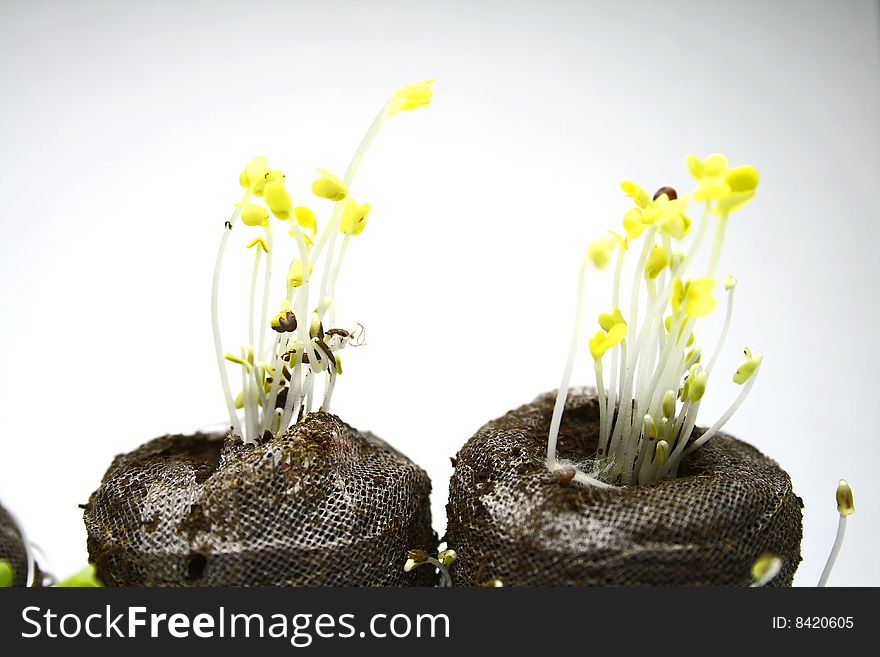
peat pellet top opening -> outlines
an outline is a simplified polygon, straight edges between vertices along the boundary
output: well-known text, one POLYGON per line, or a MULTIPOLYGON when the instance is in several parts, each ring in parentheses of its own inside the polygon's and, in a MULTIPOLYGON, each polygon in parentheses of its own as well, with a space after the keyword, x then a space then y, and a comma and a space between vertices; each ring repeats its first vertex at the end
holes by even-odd
MULTIPOLYGON (((475 585, 497 578, 509 585, 656 585, 749 584, 751 563, 764 551, 782 556, 784 567, 775 584, 789 584, 800 560, 802 502, 793 492, 788 474, 752 446, 723 434, 684 459, 678 478, 643 485, 604 489, 567 484, 546 468, 546 440, 555 394, 550 393, 482 427, 458 453, 450 486, 446 542, 460 555, 455 574, 457 583, 475 585)), ((583 460, 595 451, 599 410, 593 390, 579 389, 570 393, 559 436, 559 454, 562 459, 583 460)))
POLYGON ((400 585, 430 583, 432 573, 404 573, 402 568, 408 548, 434 549, 437 541, 430 524, 429 480, 425 472, 372 434, 357 431, 329 413, 313 413, 282 435, 247 445, 235 438, 219 435, 169 436, 150 441, 133 452, 116 457, 85 510, 91 560, 96 563, 100 579, 110 585, 400 585))

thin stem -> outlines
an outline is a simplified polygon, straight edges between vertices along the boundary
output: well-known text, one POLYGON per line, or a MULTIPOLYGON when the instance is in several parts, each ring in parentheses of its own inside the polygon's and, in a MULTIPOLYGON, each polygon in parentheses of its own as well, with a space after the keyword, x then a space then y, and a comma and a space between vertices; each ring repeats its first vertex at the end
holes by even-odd
POLYGON ((351 235, 347 233, 344 236, 341 246, 330 273, 330 280, 328 288, 330 297, 333 303, 329 306, 329 323, 331 327, 335 326, 336 316, 335 318, 336 300, 336 283, 340 269, 350 241, 351 235))
MULTIPOLYGON (((242 397, 244 409, 245 430, 246 434, 241 436, 242 441, 246 443, 251 443, 253 438, 252 423, 253 419, 252 414, 247 411, 250 403, 250 397, 248 368, 245 364, 240 367, 241 371, 242 397)), ((246 354, 242 353, 243 357, 246 354)))
MULTIPOLYGON (((620 376, 617 397, 617 402, 612 409, 612 413, 618 412, 618 406, 623 399, 623 395, 625 380, 624 374, 625 370, 625 365, 627 361, 627 341, 623 340, 620 345, 621 349, 619 365, 620 365, 620 376)), ((611 437, 611 429, 610 425, 606 429, 606 434, 604 438, 607 454, 607 447, 611 437)))
POLYGON ((285 431, 290 425, 294 408, 296 408, 297 418, 299 414, 299 407, 301 404, 301 373, 303 368, 300 362, 301 356, 301 349, 297 349, 296 353, 290 356, 290 364, 291 378, 288 388, 288 392, 282 417, 279 432, 285 431), (296 358, 296 363, 294 366, 294 358, 296 358))
POLYGON ((691 451, 687 449, 688 442, 695 426, 701 402, 701 400, 697 402, 688 401, 683 410, 684 416, 684 421, 680 431, 677 435, 677 441, 673 453, 669 456, 660 473, 664 476, 669 475, 676 476, 681 459, 691 451))
MULTIPOLYGON (((265 266, 263 286, 263 294, 260 321, 259 341, 257 345, 258 349, 257 353, 260 359, 265 358, 265 342, 266 328, 268 324, 268 313, 269 295, 271 284, 272 267, 273 257, 273 235, 271 225, 265 227, 264 232, 268 249, 265 266)), ((265 360, 271 362, 270 358, 265 360)))
POLYGON ((833 546, 818 583, 818 587, 825 587, 828 579, 835 564, 844 539, 847 517, 844 515, 840 515, 836 537, 833 546))
MULTIPOLYGON (((375 118, 362 139, 350 162, 343 178, 343 182, 349 191, 355 175, 366 153, 383 126, 386 119, 387 103, 375 118)), ((337 202, 331 219, 322 232, 318 242, 313 253, 312 262, 316 262, 324 246, 329 242, 329 251, 333 254, 344 202, 337 202)), ((326 284, 332 258, 328 258, 320 292, 319 304, 322 305, 327 291, 326 284)))
MULTIPOLYGON (((211 309, 212 331, 216 357, 231 427, 233 434, 241 437, 241 427, 235 407, 234 398, 231 391, 220 333, 218 313, 218 305, 220 274, 222 270, 222 265, 230 234, 233 226, 239 217, 240 209, 236 208, 229 220, 225 225, 223 233, 216 258, 212 281, 211 298, 211 309)), ((248 199, 250 192, 245 194, 244 200, 248 199)))
POLYGON ((654 453, 656 441, 645 438, 645 444, 643 448, 643 454, 641 458, 641 463, 638 464, 638 471, 637 480, 640 485, 651 481, 654 468, 653 463, 654 453))
POLYGON ((572 481, 573 481, 582 485, 592 486, 599 488, 615 488, 615 486, 589 476, 587 474, 576 468, 575 471, 575 475, 572 481))
POLYGON ((283 377, 283 372, 284 362, 280 357, 283 352, 287 347, 287 338, 280 333, 273 342, 272 351, 272 356, 269 361, 274 369, 272 376, 272 382, 264 411, 261 431, 269 430, 275 433, 275 427, 267 423, 276 421, 274 416, 277 402, 277 397, 283 377))
POLYGON ((453 587, 453 581, 447 567, 440 561, 432 557, 428 557, 425 562, 433 566, 438 570, 440 577, 439 587, 453 587))
MULTIPOLYGON (((315 370, 306 371, 304 384, 305 390, 305 415, 312 413, 313 403, 313 399, 314 381, 317 375, 315 370)), ((298 422, 300 418, 298 416, 296 422, 298 422)))
MULTIPOLYGON (((603 378, 601 358, 595 361, 594 370, 595 370, 597 385, 597 393, 600 417, 599 424, 599 440, 603 436, 608 420, 608 411, 606 404, 605 392, 603 378)), ((599 456, 605 456, 600 451, 599 456)))
POLYGON ((743 386, 742 390, 734 402, 715 424, 689 447, 685 449, 683 456, 686 456, 704 444, 718 432, 736 411, 748 395, 756 380, 762 364, 758 364, 751 376, 743 386))
MULTIPOLYGON (((609 391, 609 396, 607 402, 607 411, 609 419, 613 417, 617 402, 617 386, 618 372, 620 365, 618 354, 621 349, 620 345, 615 345, 612 349, 612 353, 611 357, 612 363, 609 391)), ((615 271, 612 295, 612 308, 619 308, 620 282, 623 262, 627 250, 621 247, 618 251, 617 261, 615 271)), ((600 433, 600 447, 604 447, 603 443, 606 442, 606 431, 611 431, 606 422, 605 430, 600 433)))
MULTIPOLYGON (((645 324, 639 332, 635 347, 628 357, 626 366, 624 387, 620 399, 621 413, 619 413, 613 430, 609 452, 615 454, 615 460, 620 449, 620 442, 625 426, 631 422, 632 406, 632 391, 636 365, 638 361, 639 352, 644 343, 646 335, 646 327, 654 317, 652 312, 645 319, 645 324)), ((628 326, 636 325, 638 294, 641 276, 649 252, 653 244, 653 237, 656 229, 652 226, 648 230, 646 240, 636 267, 630 309, 631 322, 628 326)))
MULTIPOLYGON (((681 340, 681 322, 683 318, 680 313, 674 316, 670 324, 669 336, 664 347, 659 356, 657 365, 654 373, 646 389, 652 393, 658 389, 662 377, 669 363, 672 362, 672 356, 678 351, 681 340)), ((648 412, 655 412, 652 407, 648 412)))
MULTIPOLYGON (((297 332, 304 349, 304 354, 308 357, 310 364, 315 364, 317 359, 310 335, 311 315, 309 311, 309 298, 311 275, 311 268, 309 250, 299 226, 296 220, 292 219, 288 221, 299 250, 302 267, 302 278, 300 286, 296 291, 296 300, 295 313, 297 317, 297 332)), ((287 428, 282 426, 282 430, 287 428)), ((298 417, 294 422, 298 421, 298 417)))
POLYGON ((570 384, 571 376, 577 353, 581 330, 583 309, 583 300, 586 274, 588 262, 586 256, 582 261, 579 269, 576 301, 575 320, 566 363, 564 369, 562 378, 553 409, 548 437, 547 456, 547 465, 552 472, 557 464, 556 450, 558 434, 570 384))
MULTIPOLYGON (((711 202, 707 201, 704 207, 704 211, 697 234, 694 241, 686 255, 685 259, 677 270, 670 277, 667 287, 673 284, 674 278, 680 276, 688 269, 694 258, 704 238, 708 225, 708 220, 711 210, 711 202)), ((667 288, 660 297, 668 297, 669 290, 667 288)))
POLYGON ((713 238, 713 248, 710 262, 708 276, 714 276, 719 262, 721 251, 723 246, 728 215, 724 213, 719 218, 713 238))
POLYGON ((735 286, 728 289, 728 296, 726 312, 724 323, 715 349, 706 370, 708 376, 711 372, 720 354, 727 337, 731 323, 732 315, 735 286))
POLYGON ((639 292, 641 288, 641 283, 642 275, 647 258, 654 244, 655 227, 651 226, 648 230, 645 238, 645 242, 642 250, 634 273, 630 304, 630 315, 627 319, 628 323, 633 326, 637 326, 639 292))
MULTIPOLYGON (((262 250, 258 245, 254 247, 255 254, 250 286, 248 305, 247 327, 248 333, 248 344, 252 346, 257 344, 255 337, 256 336, 255 325, 257 320, 255 316, 256 291, 262 250)), ((261 354, 258 350, 257 354, 261 354)))
POLYGON ((329 412, 330 404, 335 386, 336 380, 338 376, 335 369, 331 367, 331 368, 328 372, 328 381, 324 392, 324 396, 320 410, 323 412, 329 412))

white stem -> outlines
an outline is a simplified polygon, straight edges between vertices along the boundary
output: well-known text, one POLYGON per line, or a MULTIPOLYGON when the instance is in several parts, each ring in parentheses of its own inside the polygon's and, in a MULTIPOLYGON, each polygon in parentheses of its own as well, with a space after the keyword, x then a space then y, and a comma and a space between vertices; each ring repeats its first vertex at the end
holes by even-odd
MULTIPOLYGON (((637 339, 634 346, 627 359, 624 384, 619 402, 621 410, 614 425, 609 452, 618 461, 617 466, 618 471, 624 464, 618 459, 623 457, 627 446, 626 440, 631 430, 634 397, 633 392, 634 380, 640 352, 645 342, 648 332, 656 314, 657 302, 652 305, 651 311, 646 315, 644 322, 637 335, 637 339)), ((633 299, 631 303, 631 316, 636 317, 637 300, 640 287, 641 274, 651 246, 655 229, 651 227, 637 265, 633 289, 633 299)))
POLYGON ((284 410, 279 428, 279 432, 283 432, 292 424, 291 419, 295 408, 298 419, 301 402, 301 374, 303 367, 300 362, 302 355, 298 350, 297 353, 292 355, 290 363, 291 380, 288 386, 288 392, 285 404, 284 410), (294 366, 294 358, 298 359, 294 366))
MULTIPOLYGON (((343 177, 343 182, 350 191, 352 182, 364 156, 384 124, 387 105, 385 105, 373 121, 354 154, 343 177)), ((330 221, 325 227, 314 250, 311 261, 312 263, 316 262, 324 246, 329 242, 329 253, 334 253, 338 230, 345 201, 341 201, 336 204, 330 221)), ((327 287, 331 263, 334 258, 330 257, 327 261, 320 291, 319 304, 322 305, 327 295, 327 287)))
POLYGON ((635 452, 638 446, 640 430, 636 428, 635 419, 643 416, 643 410, 639 405, 638 399, 634 399, 629 410, 624 428, 622 447, 619 462, 623 465, 621 473, 623 485, 628 485, 632 483, 632 465, 636 457, 635 452))
MULTIPOLYGON (((606 406, 606 402, 601 359, 596 360, 594 366, 597 384, 597 398, 600 416, 599 423, 598 449, 601 449, 601 440, 608 422, 608 410, 606 406)), ((599 451, 599 456, 605 456, 603 452, 599 451)))
MULTIPOLYGON (((618 354, 620 350, 620 345, 615 345, 612 349, 612 364, 608 398, 607 403, 607 411, 609 419, 613 417, 616 408, 617 398, 617 384, 619 365, 618 354)), ((618 253, 613 286, 612 299, 612 308, 619 308, 620 282, 623 262, 627 249, 619 248, 618 253)), ((606 432, 600 433, 600 448, 607 441, 606 432)), ((610 419, 605 428, 607 432, 610 432, 610 419)))
POLYGON ((728 215, 724 214, 719 217, 713 239, 713 249, 711 257, 708 275, 713 277, 717 269, 724 240, 728 215))
POLYGON ((440 561, 432 557, 428 557, 425 562, 435 567, 438 571, 440 575, 440 580, 439 587, 453 587, 453 581, 447 567, 440 561))
MULTIPOLYGON (((232 433, 241 437, 241 427, 235 407, 234 398, 231 391, 220 333, 218 313, 218 292, 223 260, 232 228, 240 213, 238 207, 232 214, 224 229, 217 255, 212 279, 211 300, 211 308, 212 330, 216 358, 223 391, 226 402, 232 433)), ((249 193, 245 195, 245 200, 249 197, 249 193)))
POLYGON ((651 226, 648 230, 645 239, 644 245, 642 250, 634 273, 630 303, 630 315, 627 319, 628 325, 632 326, 636 326, 638 322, 638 306, 639 294, 641 287, 641 281, 646 260, 654 244, 655 227, 651 226))
MULTIPOLYGON (((335 312, 336 308, 336 283, 340 269, 350 241, 351 235, 346 233, 343 239, 342 244, 336 257, 335 262, 330 273, 330 281, 328 287, 329 296, 333 301, 329 308, 329 326, 334 328, 336 320, 335 312)), ((323 296, 318 302, 323 301, 323 296)))
MULTIPOLYGON (((624 431, 631 427, 631 421, 634 399, 632 394, 635 372, 635 367, 638 362, 639 354, 644 344, 653 321, 655 319, 657 302, 646 316, 642 326, 639 331, 637 341, 632 352, 628 357, 627 362, 625 381, 620 398, 621 411, 618 416, 611 439, 611 445, 609 449, 609 454, 614 454, 615 458, 622 456, 626 446, 624 442, 624 431)), ((643 267, 644 263, 640 262, 637 272, 643 267)))
POLYGON ((581 263, 578 276, 574 329, 570 343, 567 359, 562 378, 555 402, 548 436, 547 457, 548 468, 553 471, 557 465, 556 450, 557 440, 562 416, 567 398, 573 366, 576 358, 581 330, 583 307, 583 298, 588 261, 585 257, 581 263))
MULTIPOLYGON (((625 381, 625 366, 627 362, 627 341, 625 340, 621 343, 620 366, 620 374, 618 391, 617 396, 617 402, 612 410, 617 413, 619 402, 622 401, 625 381)), ((611 433, 611 429, 609 425, 605 438, 606 445, 610 441, 611 433)))
MULTIPOLYGON (((601 437, 600 447, 604 456, 609 455, 609 445, 612 429, 618 404, 618 399, 622 399, 624 381, 624 377, 621 375, 617 388, 611 388, 609 399, 607 404, 608 412, 608 421, 605 423, 604 432, 601 437)), ((615 367, 619 366, 621 374, 623 373, 627 356, 627 346, 626 339, 620 343, 620 357, 617 356, 617 346, 615 346, 612 357, 615 359, 615 367)))
MULTIPOLYGON (((309 309, 309 301, 311 274, 311 268, 309 251, 297 221, 292 219, 288 222, 290 226, 299 250, 302 267, 302 283, 296 291, 296 299, 297 333, 310 363, 316 363, 315 349, 312 343, 310 334, 311 316, 309 309)), ((296 423, 298 418, 293 418, 292 422, 296 423)), ((322 287, 326 281, 322 280, 322 287)), ((283 425, 282 430, 288 428, 283 425)))
MULTIPOLYGON (((656 338, 656 332, 653 327, 656 322, 653 318, 649 334, 648 342, 646 345, 645 354, 641 360, 637 376, 636 397, 643 400, 646 389, 646 378, 647 370, 651 357, 658 358, 659 356, 655 348, 656 338)), ((646 280, 646 289, 648 293, 648 304, 650 308, 656 299, 656 287, 653 280, 646 280)))
POLYGON ((638 466, 638 478, 637 480, 640 485, 651 482, 653 479, 654 463, 653 465, 654 452, 656 444, 656 441, 646 439, 647 444, 644 451, 641 462, 638 466))
POLYGON ((733 302, 735 287, 732 287, 728 292, 728 299, 724 323, 715 349, 706 370, 707 376, 710 375, 713 368, 721 352, 730 328, 732 316, 733 302))
MULTIPOLYGON (((698 439, 685 449, 683 456, 688 455, 712 438, 719 431, 735 412, 743 402, 748 395, 756 380, 762 364, 758 364, 748 381, 744 384, 742 390, 734 402, 715 424, 698 439)), ((684 436, 685 441, 688 436, 684 436)))
POLYGON ((612 292, 612 308, 619 308, 620 286, 623 262, 627 252, 625 248, 619 248, 615 270, 612 292))
POLYGON ((833 546, 818 583, 817 587, 825 587, 828 579, 835 564, 844 539, 847 517, 844 515, 840 515, 836 537, 833 546))
POLYGON ((683 403, 679 413, 674 419, 674 423, 672 429, 672 436, 673 440, 669 441, 673 448, 673 455, 681 451, 678 447, 679 440, 686 445, 688 436, 682 435, 682 428, 688 418, 692 416, 691 413, 692 401, 688 400, 683 403))
POLYGON ((321 412, 329 412, 330 404, 335 386, 336 380, 338 376, 334 368, 331 367, 328 373, 328 379, 324 394, 323 402, 320 408, 321 412))
MULTIPOLYGON (((314 380, 317 375, 314 371, 310 370, 306 371, 304 387, 305 387, 305 412, 303 416, 304 417, 308 415, 312 412, 313 404, 313 400, 314 380)), ((296 421, 299 421, 300 417, 296 417, 296 421)))
POLYGON ((666 463, 661 469, 659 473, 662 476, 670 475, 675 476, 683 456, 690 452, 686 450, 690 436, 695 426, 701 402, 701 400, 697 402, 688 401, 682 411, 684 414, 684 420, 677 438, 677 442, 673 451, 669 456, 666 463))
MULTIPOLYGON (((255 324, 257 320, 255 316, 256 292, 262 249, 258 246, 254 246, 255 254, 254 262, 251 279, 248 303, 247 329, 248 343, 252 347, 257 344, 255 336, 256 336, 255 324)), ((261 357, 260 351, 257 351, 257 358, 261 357)))
POLYGON ((616 488, 614 486, 592 477, 575 468, 575 475, 572 481, 573 481, 582 485, 592 486, 599 488, 616 488))
POLYGON ((280 357, 283 352, 287 347, 287 340, 284 335, 280 334, 273 341, 272 352, 272 356, 269 360, 274 369, 271 386, 263 416, 263 422, 261 427, 261 431, 268 429, 274 433, 277 431, 274 426, 277 397, 283 377, 283 372, 284 362, 280 357))
POLYGON ((246 365, 240 365, 241 372, 242 398, 244 410, 244 416, 245 434, 240 437, 246 445, 253 442, 252 421, 252 414, 248 412, 250 401, 249 379, 246 365))
POLYGON ((679 344, 679 335, 681 327, 682 315, 676 314, 670 323, 669 336, 663 349, 658 357, 658 362, 654 373, 646 389, 652 391, 657 389, 666 368, 677 348, 679 344))
POLYGON ((266 358, 265 347, 265 338, 268 321, 268 313, 269 295, 271 284, 272 267, 273 257, 273 244, 271 224, 264 229, 268 251, 266 258, 263 286, 263 292, 262 305, 260 319, 260 326, 258 348, 257 353, 259 358, 271 363, 271 359, 266 358))
MULTIPOLYGON (((666 286, 672 285, 676 277, 680 277, 689 267, 699 248, 704 238, 706 230, 708 226, 708 220, 711 210, 711 204, 708 200, 705 204, 703 216, 696 237, 683 262, 679 268, 674 273, 670 275, 670 279, 666 286)), ((661 296, 668 297, 668 290, 661 296)))

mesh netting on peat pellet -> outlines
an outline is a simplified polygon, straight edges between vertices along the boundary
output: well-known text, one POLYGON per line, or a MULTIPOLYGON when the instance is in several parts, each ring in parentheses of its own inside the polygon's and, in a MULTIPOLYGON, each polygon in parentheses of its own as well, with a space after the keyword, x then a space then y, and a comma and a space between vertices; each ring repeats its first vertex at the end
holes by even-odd
MULTIPOLYGON (((648 484, 605 489, 562 483, 546 466, 547 434, 556 393, 550 393, 485 425, 459 450, 450 487, 446 541, 459 557, 453 573, 457 585, 483 585, 496 578, 506 585, 633 585, 750 585, 750 568, 760 554, 770 551, 783 559, 782 571, 769 585, 789 586, 801 559, 802 501, 793 491, 789 476, 754 447, 722 433, 684 459, 677 477, 648 484)), ((594 390, 580 389, 570 392, 559 437, 559 456, 576 462, 595 452, 598 429, 598 407, 594 390)), ((697 438, 704 430, 697 428, 692 437, 697 438)))
POLYGON ((108 586, 322 585, 333 586, 415 586, 433 584, 434 574, 424 569, 405 574, 402 568, 408 548, 436 549, 436 538, 430 519, 430 482, 425 472, 372 434, 356 431, 332 414, 314 413, 278 437, 251 446, 219 434, 162 437, 115 459, 85 510, 90 560, 96 564, 98 576, 108 586))
POLYGON ((12 569, 13 577, 13 586, 30 586, 32 582, 37 582, 40 578, 37 574, 35 563, 30 565, 35 569, 32 573, 29 567, 29 552, 23 535, 12 515, 0 504, 0 560, 6 561, 12 569))

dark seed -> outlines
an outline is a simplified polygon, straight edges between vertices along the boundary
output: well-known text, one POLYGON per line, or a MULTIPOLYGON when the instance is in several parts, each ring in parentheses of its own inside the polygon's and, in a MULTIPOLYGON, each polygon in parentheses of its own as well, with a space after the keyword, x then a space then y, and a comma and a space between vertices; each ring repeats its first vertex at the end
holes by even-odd
POLYGON ((677 199, 677 193, 673 187, 664 186, 657 190, 653 196, 653 200, 658 199, 661 195, 665 194, 669 200, 673 200, 677 199))
POLYGON ((273 330, 280 333, 291 332, 295 331, 297 327, 296 317, 292 311, 287 311, 285 315, 278 320, 278 327, 272 326, 273 330))
POLYGON ((570 466, 564 466, 566 467, 559 468, 555 470, 555 474, 559 477, 560 484, 564 486, 568 485, 575 477, 576 471, 574 467, 570 466))

